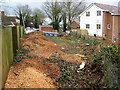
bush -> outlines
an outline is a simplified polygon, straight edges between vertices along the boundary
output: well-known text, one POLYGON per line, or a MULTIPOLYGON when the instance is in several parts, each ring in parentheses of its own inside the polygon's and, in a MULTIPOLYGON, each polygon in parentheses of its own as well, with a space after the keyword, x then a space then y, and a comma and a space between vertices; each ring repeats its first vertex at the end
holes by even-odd
POLYGON ((28 56, 29 50, 27 50, 23 48, 19 48, 17 51, 16 55, 14 57, 14 61, 15 65, 16 63, 21 61, 21 60, 30 56, 28 56))
POLYGON ((118 48, 114 45, 110 46, 107 46, 103 48, 102 47, 103 59, 103 63, 104 77, 105 83, 108 88, 119 87, 120 87, 119 84, 119 71, 117 67, 118 63, 119 63, 118 60, 119 55, 118 50, 118 48))
POLYGON ((71 73, 70 71, 65 71, 63 76, 65 80, 70 80, 72 78, 71 73))
POLYGON ((72 32, 72 37, 77 39, 81 38, 81 34, 75 33, 77 32, 72 32))
POLYGON ((92 40, 88 38, 86 41, 86 43, 89 43, 91 45, 97 45, 101 43, 99 41, 95 39, 96 40, 92 40))

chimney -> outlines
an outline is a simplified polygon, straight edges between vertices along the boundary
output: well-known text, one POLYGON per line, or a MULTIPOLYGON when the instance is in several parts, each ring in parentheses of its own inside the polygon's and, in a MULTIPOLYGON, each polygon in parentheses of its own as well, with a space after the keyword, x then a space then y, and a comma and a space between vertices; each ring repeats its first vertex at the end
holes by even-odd
POLYGON ((3 24, 4 18, 5 16, 4 11, 0 11, 0 25, 3 24))
POLYGON ((4 11, 1 11, 0 14, 1 18, 3 18, 5 16, 4 11))

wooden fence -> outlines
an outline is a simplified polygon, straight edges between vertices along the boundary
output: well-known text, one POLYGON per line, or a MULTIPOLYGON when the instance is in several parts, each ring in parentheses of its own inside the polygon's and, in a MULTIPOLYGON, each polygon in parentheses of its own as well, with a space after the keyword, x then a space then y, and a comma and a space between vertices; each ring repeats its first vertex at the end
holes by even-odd
POLYGON ((10 66, 12 65, 13 61, 14 53, 15 55, 16 51, 20 46, 20 39, 23 35, 23 28, 19 26, 15 26, 17 27, 9 27, 1 28, 0 33, 0 43, 1 41, 0 46, 0 73, 1 71, 0 78, 0 89, 4 87, 5 81, 6 81, 10 66))
POLYGON ((2 87, 2 28, 0 26, 0 90, 2 87))

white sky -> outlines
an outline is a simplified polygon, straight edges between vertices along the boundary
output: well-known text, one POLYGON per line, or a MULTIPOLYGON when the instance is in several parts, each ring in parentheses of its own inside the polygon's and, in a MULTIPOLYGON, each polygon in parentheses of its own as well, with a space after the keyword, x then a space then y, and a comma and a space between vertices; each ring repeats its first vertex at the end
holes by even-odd
MULTIPOLYGON (((11 6, 15 6, 19 4, 27 4, 33 7, 39 7, 43 2, 48 1, 54 1, 52 0, 0 0, 0 2, 6 2, 11 6)), ((120 1, 120 0, 89 0, 85 0, 85 2, 92 3, 96 2, 99 3, 103 3, 110 4, 114 5, 117 4, 118 1, 120 1)), ((75 2, 76 1, 82 1, 80 0, 71 0, 75 2)), ((69 1, 67 0, 63 0, 64 1, 69 1)), ((58 1, 62 1, 62 0, 58 0, 58 1)))
MULTIPOLYGON (((0 3, 0 8, 2 4, 2 7, 7 6, 14 8, 18 5, 23 4, 27 4, 32 8, 41 8, 43 2, 48 1, 53 1, 51 0, 0 0, 0 2, 7 2, 5 3, 0 3)), ((96 3, 94 2, 99 3, 101 3, 113 5, 117 6, 119 1, 120 1, 120 0, 85 0, 85 2, 90 3, 96 3)), ((11 12, 12 11, 11 8, 7 8, 7 10, 11 12)), ((77 2, 82 0, 73 0, 74 2, 78 1, 77 2)), ((65 0, 63 1, 67 1, 69 0, 65 0)), ((58 0, 60 1, 62 0, 58 0)))
MULTIPOLYGON (((0 0, 0 1, 4 1, 17 2, 23 3, 36 2, 41 2, 50 1, 54 1, 52 0, 35 0, 37 1, 33 0, 0 0)), ((84 0, 87 2, 102 2, 100 3, 107 2, 116 2, 120 1, 120 0, 84 0)), ((82 1, 80 0, 71 0, 74 1, 82 1)), ((67 0, 63 0, 64 1, 69 1, 67 0)), ((58 0, 58 1, 62 1, 62 0, 58 0)))
MULTIPOLYGON (((4 2, 17 3, 25 3, 29 4, 30 3, 39 3, 47 1, 56 1, 54 0, 0 0, 0 2, 4 2)), ((108 2, 107 3, 117 2, 120 1, 120 0, 84 0, 87 2, 93 2, 104 3, 108 2)), ((76 2, 77 1, 82 1, 80 0, 71 0, 76 2)), ((63 0, 64 1, 70 1, 68 0, 63 0)), ((58 0, 58 1, 62 1, 62 0, 58 0)))

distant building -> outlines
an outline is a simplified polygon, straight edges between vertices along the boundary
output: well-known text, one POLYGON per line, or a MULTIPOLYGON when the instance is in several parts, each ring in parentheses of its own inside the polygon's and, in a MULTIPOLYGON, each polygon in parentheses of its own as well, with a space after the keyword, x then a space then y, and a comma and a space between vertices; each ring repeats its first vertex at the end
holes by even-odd
POLYGON ((111 15, 114 14, 108 11, 104 11, 103 14, 104 18, 103 16, 103 23, 104 21, 103 28, 103 36, 104 34, 108 43, 116 43, 116 44, 120 43, 120 39, 119 41, 120 37, 119 39, 120 35, 120 20, 119 22, 120 18, 120 15, 116 13, 115 15, 111 15))
POLYGON ((105 36, 108 42, 112 42, 117 43, 119 42, 120 31, 119 30, 120 27, 119 26, 120 14, 118 10, 118 7, 109 5, 96 3, 93 3, 87 7, 80 15, 80 28, 83 29, 87 29, 90 36, 95 36, 93 35, 101 36, 105 36))
POLYGON ((0 14, 1 20, 1 24, 4 25, 15 25, 19 22, 18 21, 15 16, 6 16, 3 10, 2 12, 1 10, 0 14))
POLYGON ((79 22, 78 24, 77 21, 73 21, 71 24, 71 29, 76 29, 80 28, 79 22))
POLYGON ((53 27, 51 26, 43 26, 39 25, 39 30, 41 31, 52 32, 53 31, 53 27))

